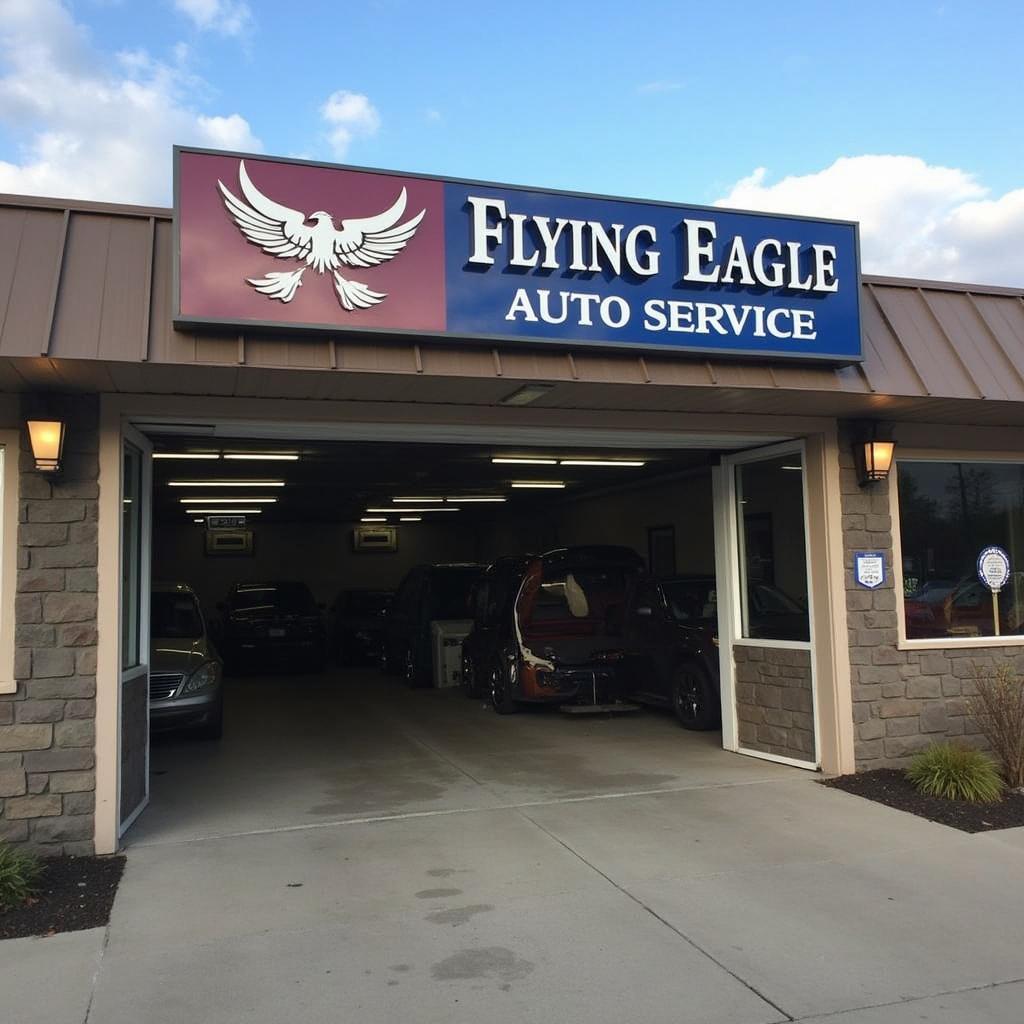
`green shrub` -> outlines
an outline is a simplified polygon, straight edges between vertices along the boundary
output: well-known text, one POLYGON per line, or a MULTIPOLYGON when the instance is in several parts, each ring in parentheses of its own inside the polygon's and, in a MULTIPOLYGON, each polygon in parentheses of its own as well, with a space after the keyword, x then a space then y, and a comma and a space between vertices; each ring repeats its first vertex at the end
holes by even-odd
POLYGON ((999 801, 1005 785, 994 763, 981 752, 968 747, 951 743, 937 743, 915 756, 906 774, 907 779, 922 793, 977 803, 989 803, 999 801))
POLYGON ((1002 663, 993 669, 972 665, 976 694, 968 699, 968 710, 991 747, 1001 765, 1006 782, 1012 788, 1024 788, 1024 682, 1009 663, 1002 663))
POLYGON ((7 844, 0 843, 0 910, 9 910, 21 905, 32 895, 42 870, 42 865, 38 859, 30 854, 7 844))

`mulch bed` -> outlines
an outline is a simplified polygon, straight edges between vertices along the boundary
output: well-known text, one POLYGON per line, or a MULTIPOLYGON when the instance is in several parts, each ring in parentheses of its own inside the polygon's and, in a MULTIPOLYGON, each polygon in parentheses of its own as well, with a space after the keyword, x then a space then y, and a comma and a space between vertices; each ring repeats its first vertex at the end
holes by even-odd
POLYGON ((108 923, 113 902, 124 867, 124 856, 82 857, 62 857, 44 861, 44 868, 33 897, 24 905, 0 912, 0 939, 40 936, 104 926, 108 923))
POLYGON ((871 771, 822 781, 823 785, 839 789, 925 818, 970 833, 1024 826, 1024 794, 1015 791, 1007 794, 1000 802, 992 804, 979 804, 921 794, 907 781, 903 772, 895 769, 877 769, 871 771))

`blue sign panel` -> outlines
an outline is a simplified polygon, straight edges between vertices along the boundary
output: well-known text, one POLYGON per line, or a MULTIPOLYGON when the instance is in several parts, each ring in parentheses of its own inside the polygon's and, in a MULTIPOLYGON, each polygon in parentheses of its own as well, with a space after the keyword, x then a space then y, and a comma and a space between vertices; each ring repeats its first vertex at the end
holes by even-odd
POLYGON ((861 359, 857 233, 852 223, 813 221, 777 216, 448 183, 445 188, 447 331, 482 337, 507 337, 588 345, 625 345, 657 350, 799 358, 849 362, 861 359))
POLYGON ((859 258, 856 224, 582 195, 209 151, 178 149, 175 158, 176 234, 175 323, 267 328, 582 347, 613 346, 668 353, 855 362, 861 358, 859 258))

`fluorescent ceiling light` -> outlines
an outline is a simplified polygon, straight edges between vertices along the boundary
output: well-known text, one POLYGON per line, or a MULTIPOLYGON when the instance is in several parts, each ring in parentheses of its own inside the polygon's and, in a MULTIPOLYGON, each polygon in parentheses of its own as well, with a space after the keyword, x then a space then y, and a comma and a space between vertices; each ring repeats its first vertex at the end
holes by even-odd
POLYGON ((268 453, 225 453, 223 457, 228 460, 276 461, 298 461, 300 457, 297 453, 268 453))
POLYGON ((536 465, 556 465, 558 460, 553 458, 531 457, 520 457, 492 457, 491 464, 536 465))
POLYGON ((418 522, 422 521, 422 517, 418 516, 403 516, 399 517, 399 522, 418 522))
POLYGON ((286 486, 283 480, 214 480, 186 481, 178 480, 168 482, 168 486, 175 487, 279 487, 286 486))
POLYGON ((198 524, 202 524, 206 522, 205 518, 195 518, 193 521, 198 524))
POLYGON ((515 481, 510 485, 514 488, 523 489, 535 488, 540 489, 562 489, 566 486, 564 482, 552 481, 515 481))
POLYGON ((431 507, 427 508, 411 507, 404 507, 400 508, 390 507, 370 507, 365 510, 368 514, 391 513, 395 513, 399 512, 408 513, 441 512, 458 512, 460 509, 449 506, 443 507, 431 507))
POLYGON ((251 503, 262 504, 276 503, 278 499, 274 497, 209 497, 198 497, 179 498, 180 503, 185 504, 207 504, 216 503, 239 504, 251 503))
POLYGON ((787 470, 798 471, 802 471, 803 467, 800 465, 782 465, 780 469, 787 470))
POLYGON ((214 515, 218 514, 225 515, 250 514, 256 514, 265 511, 260 508, 239 508, 190 508, 186 509, 187 514, 193 514, 214 515))
POLYGON ((526 384, 499 400, 499 404, 510 406, 521 406, 529 404, 544 396, 554 388, 554 384, 546 383, 526 384))
POLYGON ((390 500, 396 503, 441 503, 444 499, 437 497, 395 497, 390 500))
POLYGON ((372 516, 366 517, 361 517, 360 522, 369 523, 376 523, 387 522, 386 517, 380 516, 376 517, 372 516))
POLYGON ((151 455, 153 459, 184 460, 216 460, 220 459, 220 455, 216 453, 184 453, 162 452, 155 452, 151 455))
POLYGON ((504 503, 507 499, 503 496, 460 496, 456 497, 446 497, 445 502, 485 503, 504 503))
POLYGON ((559 461, 561 466, 586 467, 643 467, 647 462, 640 460, 582 459, 564 459, 559 461))

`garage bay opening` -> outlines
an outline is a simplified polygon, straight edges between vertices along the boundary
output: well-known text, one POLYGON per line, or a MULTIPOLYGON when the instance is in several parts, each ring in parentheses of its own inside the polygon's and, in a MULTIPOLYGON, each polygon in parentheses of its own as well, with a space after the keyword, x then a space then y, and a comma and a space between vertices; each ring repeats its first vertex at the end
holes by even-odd
MULTIPOLYGON (((133 840, 180 838, 621 792, 655 791, 702 778, 729 779, 738 759, 722 752, 724 720, 725 745, 796 762, 815 758, 808 600, 800 445, 765 459, 715 438, 689 448, 275 440, 236 436, 190 436, 152 430, 152 533, 147 601, 125 589, 141 622, 135 664, 148 666, 151 804, 132 832, 133 840), (715 503, 731 502, 733 531, 724 552, 715 503)), ((140 530, 126 504, 126 521, 137 551, 140 530)))

